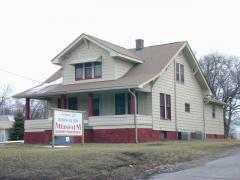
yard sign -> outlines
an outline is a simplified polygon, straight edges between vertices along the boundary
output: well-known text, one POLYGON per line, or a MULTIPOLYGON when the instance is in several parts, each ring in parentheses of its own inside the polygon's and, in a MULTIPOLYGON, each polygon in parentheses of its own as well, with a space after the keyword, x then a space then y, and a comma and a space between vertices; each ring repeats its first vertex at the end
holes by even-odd
POLYGON ((55 136, 82 136, 82 143, 84 143, 84 129, 83 124, 84 126, 83 119, 83 112, 79 111, 75 111, 62 109, 53 109, 52 115, 53 113, 52 130, 52 147, 54 147, 54 144, 55 136))

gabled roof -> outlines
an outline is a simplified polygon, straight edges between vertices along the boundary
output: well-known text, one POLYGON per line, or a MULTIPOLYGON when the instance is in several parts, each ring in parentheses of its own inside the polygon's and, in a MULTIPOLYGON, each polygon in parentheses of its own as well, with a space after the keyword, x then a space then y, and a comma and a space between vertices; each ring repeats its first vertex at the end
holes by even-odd
POLYGON ((26 91, 15 96, 15 97, 19 98, 26 97, 33 97, 37 98, 52 95, 56 95, 72 93, 102 90, 117 89, 136 88, 140 88, 148 82, 157 77, 162 70, 171 62, 186 45, 185 41, 181 42, 177 42, 173 43, 154 46, 146 47, 139 51, 137 51, 134 49, 129 49, 129 52, 140 58, 144 60, 144 63, 140 64, 136 64, 122 77, 118 79, 114 80, 85 83, 70 84, 66 85, 52 83, 61 77, 61 69, 55 73, 47 80, 41 85, 43 88, 39 86, 32 89, 26 91), (52 85, 47 86, 47 83, 52 85))
POLYGON ((52 95, 57 95, 74 93, 91 91, 106 90, 118 89, 135 88, 143 88, 143 86, 159 77, 163 73, 165 68, 171 63, 180 52, 183 51, 189 60, 192 66, 196 67, 196 77, 201 84, 204 88, 208 89, 208 92, 212 92, 211 91, 195 57, 190 47, 186 41, 176 42, 172 43, 153 46, 145 47, 141 50, 131 49, 127 49, 113 44, 86 34, 82 34, 66 48, 60 53, 52 60, 56 64, 58 64, 61 57, 73 48, 82 40, 86 42, 85 40, 88 40, 109 51, 111 56, 119 56, 128 60, 135 62, 133 67, 122 77, 118 79, 114 80, 103 81, 71 84, 65 85, 62 84, 62 69, 60 69, 56 72, 44 82, 38 86, 23 92, 14 96, 14 97, 19 98, 27 97, 36 98, 41 98, 52 95))
POLYGON ((78 45, 79 42, 83 40, 87 40, 92 42, 105 49, 110 52, 110 56, 116 57, 120 57, 133 62, 138 63, 142 63, 143 61, 142 59, 138 57, 138 56, 127 49, 114 44, 108 42, 97 38, 83 33, 61 52, 54 58, 52 60, 53 63, 56 64, 60 64, 59 61, 61 58, 62 57, 77 45, 78 45))

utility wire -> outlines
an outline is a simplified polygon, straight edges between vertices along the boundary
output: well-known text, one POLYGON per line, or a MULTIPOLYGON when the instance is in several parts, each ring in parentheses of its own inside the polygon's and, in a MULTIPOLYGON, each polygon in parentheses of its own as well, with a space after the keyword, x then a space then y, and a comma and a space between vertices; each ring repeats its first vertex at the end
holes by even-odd
POLYGON ((11 72, 0 68, 0 71, 13 75, 24 79, 36 82, 41 83, 40 81, 32 79, 22 75, 14 73, 15 72, 11 72))

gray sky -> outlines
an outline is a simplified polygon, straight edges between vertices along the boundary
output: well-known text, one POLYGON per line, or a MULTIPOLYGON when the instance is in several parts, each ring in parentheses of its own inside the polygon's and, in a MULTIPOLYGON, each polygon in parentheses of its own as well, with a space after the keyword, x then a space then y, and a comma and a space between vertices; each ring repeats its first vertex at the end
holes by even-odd
POLYGON ((38 83, 15 76, 2 71, 6 70, 39 81, 43 81, 60 67, 51 64, 50 60, 55 56, 78 36, 82 33, 86 33, 111 42, 124 47, 134 47, 136 38, 143 38, 146 46, 178 41, 187 40, 198 57, 210 52, 218 51, 223 53, 240 56, 240 50, 239 46, 240 38, 240 10, 239 12, 240 3, 236 0, 201 0, 197 1, 189 0, 130 0, 88 0, 84 1, 78 0, 15 0, 6 0, 0 2, 0 49, 1 54, 0 61, 0 86, 4 84, 11 84, 15 93, 28 89, 38 84, 38 83))

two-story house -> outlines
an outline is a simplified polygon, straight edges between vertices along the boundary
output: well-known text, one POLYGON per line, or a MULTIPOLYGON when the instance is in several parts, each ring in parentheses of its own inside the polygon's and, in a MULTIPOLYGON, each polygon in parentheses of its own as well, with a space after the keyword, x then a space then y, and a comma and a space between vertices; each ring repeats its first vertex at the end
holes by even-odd
MULTIPOLYGON (((141 39, 136 40, 136 47, 132 49, 127 49, 85 34, 82 34, 53 59, 52 63, 60 66, 61 68, 44 82, 38 86, 14 96, 17 98, 26 98, 25 119, 25 143, 42 143, 49 144, 51 133, 51 119, 29 120, 30 103, 30 99, 42 99, 48 101, 49 117, 51 116, 50 111, 52 107, 85 111, 89 114, 85 126, 85 142, 106 142, 113 143, 158 141, 162 139, 184 139, 220 138, 224 137, 223 109, 224 103, 212 98, 212 93, 195 57, 189 45, 186 41, 146 47, 141 39)), ((80 137, 71 138, 71 142, 80 142, 80 137)))

